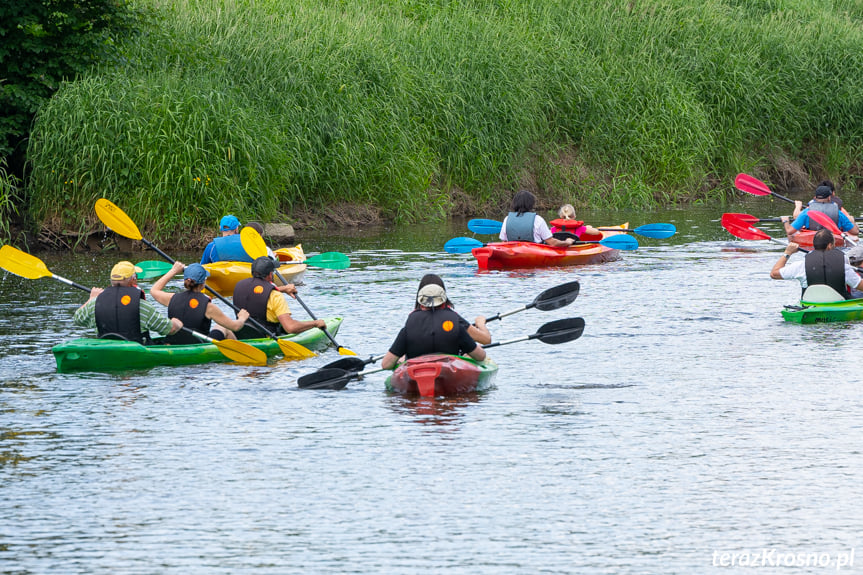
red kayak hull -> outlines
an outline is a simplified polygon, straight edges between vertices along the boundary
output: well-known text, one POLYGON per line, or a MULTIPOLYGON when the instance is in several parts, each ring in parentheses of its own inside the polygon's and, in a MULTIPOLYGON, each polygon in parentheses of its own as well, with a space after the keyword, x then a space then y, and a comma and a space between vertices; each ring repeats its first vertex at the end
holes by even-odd
MULTIPOLYGON (((792 235, 790 239, 791 241, 796 243, 801 247, 807 249, 813 249, 813 238, 816 232, 816 231, 805 229, 801 229, 801 230, 792 235)), ((840 235, 834 234, 835 247, 841 247, 845 246, 845 239, 840 235)))
POLYGON ((428 397, 461 395, 483 390, 491 383, 497 370, 496 364, 488 360, 479 363, 467 358, 441 354, 430 354, 407 360, 396 369, 385 385, 391 390, 406 395, 417 395, 428 397))

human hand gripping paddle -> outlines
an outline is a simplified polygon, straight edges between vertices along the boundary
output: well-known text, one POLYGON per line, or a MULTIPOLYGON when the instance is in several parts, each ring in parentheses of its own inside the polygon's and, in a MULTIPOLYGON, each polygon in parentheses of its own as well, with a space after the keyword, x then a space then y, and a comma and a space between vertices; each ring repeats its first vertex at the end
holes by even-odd
MULTIPOLYGON (((267 256, 267 251, 266 244, 263 239, 257 231, 250 227, 244 227, 241 232, 241 242, 243 247, 246 252, 253 260, 263 256, 267 256)), ((323 332, 337 349, 340 355, 356 355, 356 353, 338 344, 334 338, 324 326, 323 332)), ((316 316, 303 301, 296 292, 294 296, 313 320, 317 320, 316 316)), ((281 275, 276 267, 275 274, 286 286, 288 283, 281 275)))
MULTIPOLYGON (((97 215, 104 225, 115 232, 127 238, 140 241, 155 251, 162 257, 173 264, 176 261, 142 236, 135 223, 117 206, 104 197, 96 201, 95 208, 97 215)), ((254 319, 249 317, 248 321, 261 333, 264 334, 277 342, 284 357, 290 360, 304 359, 317 356, 314 352, 299 344, 291 341, 279 338, 254 319)), ((207 290, 235 311, 240 312, 238 308, 230 301, 207 285, 204 286, 207 290)))
MULTIPOLYGON (((582 334, 586 325, 582 317, 556 320, 547 323, 540 327, 536 333, 501 342, 493 342, 482 347, 485 349, 535 339, 548 344, 559 344, 578 339, 582 334)), ((298 387, 305 389, 331 389, 336 390, 344 388, 351 380, 384 370, 383 368, 377 368, 360 372, 334 368, 322 369, 299 378, 298 387)))
MULTIPOLYGON (((540 311, 549 311, 562 308, 570 304, 577 298, 580 288, 580 283, 576 280, 543 290, 531 303, 506 312, 501 312, 486 318, 486 322, 500 319, 528 309, 535 308, 540 311)), ((368 364, 373 363, 383 358, 383 355, 373 356, 365 360, 355 357, 345 357, 320 367, 319 371, 325 369, 340 369, 348 371, 360 371, 368 364)))
MULTIPOLYGON (((578 245, 597 244, 614 249, 623 250, 635 250, 639 247, 638 242, 635 238, 622 234, 611 236, 600 241, 576 241, 571 245, 578 245)), ((451 239, 445 243, 444 248, 447 253, 459 254, 460 253, 469 253, 475 248, 482 247, 493 244, 485 244, 473 238, 463 237, 451 239)))
MULTIPOLYGON (((600 231, 631 232, 646 237, 658 239, 664 239, 673 236, 676 232, 676 228, 673 224, 663 223, 655 223, 643 225, 633 229, 627 228, 595 228, 600 231)), ((483 234, 491 234, 500 233, 502 226, 502 222, 494 220, 482 219, 473 219, 468 222, 468 229, 474 233, 483 234)), ((596 242, 584 242, 587 243, 598 243, 596 242)))
MULTIPOLYGON (((0 250, 0 267, 16 275, 29 279, 38 279, 44 277, 48 277, 89 293, 91 289, 82 285, 52 273, 41 260, 9 245, 5 245, 0 250)), ((214 344, 224 356, 233 361, 244 364, 263 366, 267 364, 267 357, 264 352, 245 342, 234 340, 215 340, 203 334, 194 331, 184 326, 182 329, 201 339, 214 344)))

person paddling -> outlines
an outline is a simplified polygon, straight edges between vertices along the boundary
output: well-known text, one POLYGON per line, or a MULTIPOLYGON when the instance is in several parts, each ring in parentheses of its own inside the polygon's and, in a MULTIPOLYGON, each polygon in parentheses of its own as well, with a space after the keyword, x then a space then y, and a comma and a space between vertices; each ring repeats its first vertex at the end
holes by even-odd
POLYGON ((575 240, 571 238, 564 240, 554 238, 547 224, 543 218, 534 212, 536 196, 527 190, 521 190, 514 197, 511 204, 511 210, 504 220, 499 237, 503 241, 525 241, 546 244, 553 247, 570 247, 575 240))
MULTIPOLYGON (((235 319, 230 318, 203 292, 209 272, 200 264, 194 263, 187 266, 178 261, 174 263, 170 271, 156 281, 150 290, 151 296, 158 302, 168 308, 168 317, 180 319, 185 326, 199 333, 205 334, 214 340, 236 339, 234 332, 243 328, 250 313, 242 308, 235 319), (171 293, 163 291, 169 280, 182 271, 183 273, 185 290, 178 293, 171 293), (212 326, 213 320, 218 325, 212 326)), ((192 334, 184 330, 166 337, 166 343, 177 345, 197 344, 201 341, 192 334)))
POLYGON ((454 310, 447 306, 448 300, 444 287, 435 282, 429 282, 418 290, 416 308, 408 317, 406 322, 382 360, 381 367, 385 369, 393 369, 402 357, 409 359, 423 355, 437 353, 455 355, 467 355, 478 361, 484 360, 486 356, 485 350, 470 336, 460 316, 454 310))
POLYGON ((841 231, 857 236, 859 235, 859 228, 840 208, 838 204, 831 201, 832 189, 828 186, 822 185, 815 189, 815 198, 806 209, 799 213, 792 223, 787 215, 781 217, 786 233, 790 237, 804 228, 811 230, 821 230, 822 226, 808 217, 810 210, 821 212, 829 216, 841 231))
POLYGON ((792 242, 788 244, 783 254, 774 265, 770 273, 771 279, 798 279, 804 292, 808 286, 817 285, 826 285, 830 287, 842 296, 847 298, 848 291, 846 287, 859 290, 863 287, 863 281, 851 266, 844 253, 835 249, 835 241, 831 232, 826 229, 821 229, 813 236, 813 244, 814 250, 806 255, 804 259, 791 264, 786 265, 790 256, 799 249, 798 244, 792 242))
POLYGON ((205 247, 200 263, 205 264, 223 261, 232 261, 251 262, 252 260, 246 253, 242 246, 240 235, 240 221, 235 215, 226 215, 220 221, 220 227, 221 237, 217 237, 205 247))
MULTIPOLYGON (((459 315, 460 324, 467 330, 469 335, 478 343, 485 345, 491 343, 492 339, 490 332, 486 325, 486 320, 485 316, 477 316, 472 324, 463 317, 459 315)), ((414 305, 415 310, 419 309, 420 305, 417 300, 420 291, 427 285, 437 285, 446 290, 445 285, 441 277, 435 274, 430 273, 423 276, 418 287, 414 305)), ((444 305, 447 309, 454 310, 454 306, 448 297, 444 305)))
MULTIPOLYGON (((252 276, 237 283, 234 289, 233 302, 237 307, 248 310, 251 317, 267 328, 270 332, 296 334, 315 328, 326 329, 325 320, 302 321, 293 319, 287 302, 282 294, 292 295, 298 293, 294 283, 276 287, 273 283, 275 264, 269 256, 261 256, 254 260, 251 267, 252 276)), ((265 335, 249 324, 236 333, 239 339, 261 338, 265 335)))
POLYGON ((74 314, 73 323, 78 326, 97 329, 97 338, 106 339, 118 339, 151 344, 150 331, 166 336, 177 333, 183 326, 182 320, 176 318, 170 319, 160 314, 153 305, 144 300, 144 294, 137 286, 136 272, 141 270, 128 261, 121 261, 113 267, 110 275, 111 286, 104 289, 96 287, 91 289, 89 298, 74 314))

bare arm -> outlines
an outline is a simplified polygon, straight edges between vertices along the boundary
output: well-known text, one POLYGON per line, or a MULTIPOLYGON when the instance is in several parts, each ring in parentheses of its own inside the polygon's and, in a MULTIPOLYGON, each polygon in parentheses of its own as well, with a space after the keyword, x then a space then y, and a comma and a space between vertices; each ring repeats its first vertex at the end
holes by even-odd
POLYGON ((381 367, 384 369, 393 369, 397 363, 399 358, 391 352, 387 351, 381 362, 381 367))
POLYGON ((207 306, 206 313, 206 317, 214 321, 218 324, 230 330, 235 332, 243 328, 247 319, 249 318, 249 312, 244 309, 239 310, 237 319, 228 317, 218 306, 211 302, 207 306))
POLYGON ((486 321, 484 316, 477 316, 473 325, 469 325, 467 331, 468 333, 477 343, 485 345, 491 343, 492 339, 491 335, 486 325, 486 321))
POLYGON ((164 289, 169 281, 176 275, 185 269, 185 265, 179 261, 174 263, 171 269, 164 275, 157 280, 150 289, 150 293, 154 300, 163 305, 168 306, 173 295, 174 294, 165 292, 164 289))
POLYGON ((553 237, 551 237, 544 240, 544 243, 552 247, 568 247, 572 245, 574 241, 571 237, 565 240, 559 240, 553 237))
POLYGON ((326 329, 326 324, 324 320, 320 319, 312 321, 299 321, 293 319, 290 313, 286 313, 278 316, 279 322, 286 333, 293 334, 297 334, 316 327, 322 329, 326 329))

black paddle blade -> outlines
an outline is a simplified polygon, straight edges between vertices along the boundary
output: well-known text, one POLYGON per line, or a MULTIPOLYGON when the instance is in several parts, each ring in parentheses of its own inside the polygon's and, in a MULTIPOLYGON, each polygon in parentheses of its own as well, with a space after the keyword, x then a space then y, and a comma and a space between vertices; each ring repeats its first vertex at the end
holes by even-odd
POLYGON ((329 369, 322 369, 310 374, 300 377, 298 381, 298 387, 305 389, 332 389, 336 390, 344 388, 350 380, 356 377, 358 373, 340 369, 333 368, 329 369))
POLYGON ((544 343, 551 344, 558 344, 568 342, 579 338, 583 333, 585 326, 585 322, 583 318, 569 318, 552 321, 541 326, 537 333, 531 336, 530 339, 536 338, 544 343))
POLYGON ((548 311, 561 308, 568 305, 574 301, 579 294, 580 286, 579 282, 576 280, 546 290, 540 294, 534 302, 536 309, 543 311, 548 311))
POLYGON ((318 369, 335 369, 344 370, 350 372, 360 372, 369 363, 373 361, 371 358, 366 360, 361 359, 355 356, 347 356, 327 364, 318 369))

